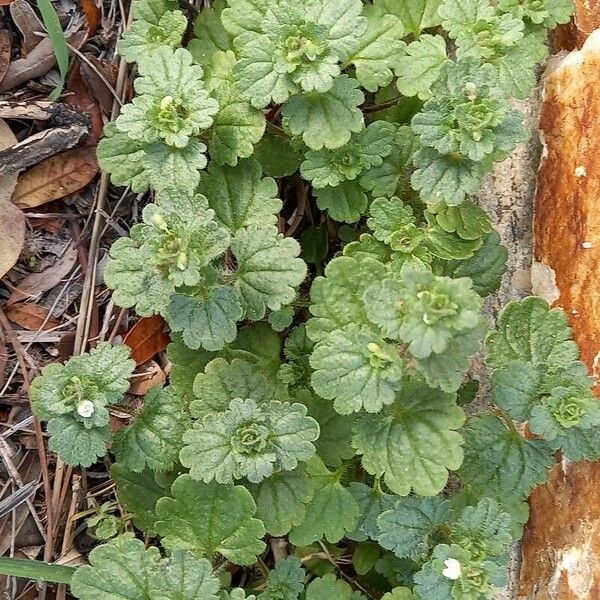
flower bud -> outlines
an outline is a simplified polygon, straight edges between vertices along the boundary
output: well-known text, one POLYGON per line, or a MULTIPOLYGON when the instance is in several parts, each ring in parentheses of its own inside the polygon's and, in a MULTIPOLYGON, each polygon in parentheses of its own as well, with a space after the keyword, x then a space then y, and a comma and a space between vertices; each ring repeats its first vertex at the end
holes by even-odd
POLYGON ((477 89, 475 84, 471 82, 466 82, 464 90, 467 97, 470 101, 474 101, 477 97, 477 89))
POLYGON ((166 110, 171 107, 172 103, 173 105, 173 100, 174 100, 172 96, 166 96, 161 100, 160 105, 161 110, 166 110))
POLYGON ((159 214, 158 213, 154 213, 151 218, 151 220, 152 224, 158 228, 163 231, 166 231, 168 228, 167 224, 163 217, 159 214))

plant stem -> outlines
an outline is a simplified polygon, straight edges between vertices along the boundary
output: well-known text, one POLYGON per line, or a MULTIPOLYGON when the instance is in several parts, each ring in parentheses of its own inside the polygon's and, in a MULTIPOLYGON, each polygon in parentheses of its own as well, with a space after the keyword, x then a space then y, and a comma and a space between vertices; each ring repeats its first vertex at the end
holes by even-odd
POLYGON ((267 129, 268 129, 273 133, 278 136, 283 137, 287 139, 290 137, 285 130, 267 120, 266 123, 267 129))
POLYGON ((363 113, 371 113, 376 112, 390 108, 396 105, 402 97, 398 96, 382 103, 376 104, 363 108, 363 113))

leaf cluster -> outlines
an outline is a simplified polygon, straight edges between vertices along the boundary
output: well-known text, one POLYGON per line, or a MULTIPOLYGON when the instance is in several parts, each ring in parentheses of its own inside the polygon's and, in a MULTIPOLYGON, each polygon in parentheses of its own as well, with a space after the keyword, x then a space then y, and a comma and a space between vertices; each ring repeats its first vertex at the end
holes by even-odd
POLYGON ((504 582, 508 552, 527 519, 527 495, 546 478, 558 451, 571 460, 600 458, 600 412, 564 314, 536 297, 508 304, 491 333, 483 309, 484 299, 499 288, 508 255, 486 212, 473 199, 494 163, 505 159, 528 134, 512 100, 527 97, 535 82, 535 66, 545 57, 544 32, 569 18, 569 0, 306 0, 216 0, 200 10, 191 28, 187 6, 168 0, 134 0, 132 25, 118 46, 123 57, 136 65, 135 96, 107 128, 97 151, 100 164, 115 185, 127 185, 136 193, 152 192, 131 232, 113 243, 103 275, 117 305, 143 316, 163 315, 173 338, 167 351, 169 385, 151 389, 118 433, 110 433, 110 410, 130 408, 125 397, 134 366, 123 347, 102 344, 88 354, 46 368, 30 387, 34 412, 47 423, 50 448, 70 464, 89 466, 109 448, 116 458, 110 472, 124 517, 119 520, 103 508, 89 520, 97 536, 113 540, 94 549, 73 580, 72 594, 83 600, 322 600, 485 600, 504 582), (463 408, 477 393, 477 382, 467 379, 473 358, 485 345, 485 360, 492 373, 491 410, 475 416, 463 408))

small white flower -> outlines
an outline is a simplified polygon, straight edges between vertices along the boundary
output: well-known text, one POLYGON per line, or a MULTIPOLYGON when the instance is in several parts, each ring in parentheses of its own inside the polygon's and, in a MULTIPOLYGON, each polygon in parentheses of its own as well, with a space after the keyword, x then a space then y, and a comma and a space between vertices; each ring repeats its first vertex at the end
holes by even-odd
POLYGON ((84 400, 77 405, 77 412, 80 416, 85 418, 89 417, 94 413, 95 409, 93 402, 89 400, 84 400))
POLYGON ((447 578, 454 581, 459 579, 461 576, 461 565, 459 561, 453 558, 449 558, 444 561, 445 569, 442 571, 442 575, 447 578))

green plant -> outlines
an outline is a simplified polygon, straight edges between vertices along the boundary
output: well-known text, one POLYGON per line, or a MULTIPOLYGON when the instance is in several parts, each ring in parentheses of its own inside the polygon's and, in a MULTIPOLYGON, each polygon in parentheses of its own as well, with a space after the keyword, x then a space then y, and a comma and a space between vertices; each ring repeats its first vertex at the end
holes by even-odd
POLYGON ((31 387, 34 410, 48 424, 51 448, 72 464, 89 465, 110 446, 117 459, 111 470, 121 504, 152 543, 148 548, 127 533, 95 549, 73 578, 72 592, 82 600, 214 599, 319 600, 327 595, 337 600, 479 600, 504 583, 509 546, 521 536, 530 490, 545 480, 558 451, 572 460, 600 458, 600 409, 563 313, 534 296, 507 305, 490 333, 482 301, 499 287, 508 254, 485 213, 472 199, 495 162, 503 160, 527 134, 510 99, 527 97, 535 83, 534 67, 545 55, 544 32, 569 18, 570 1, 456 0, 309 0, 218 0, 198 15, 192 41, 181 49, 187 19, 171 0, 136 0, 134 23, 119 46, 127 59, 138 62, 137 96, 108 127, 98 149, 99 162, 115 184, 157 192, 128 236, 114 242, 104 274, 116 304, 144 315, 163 314, 172 331, 170 385, 151 390, 129 424, 112 437, 107 428, 110 405, 120 403, 133 365, 122 348, 105 345, 62 366, 49 366, 31 387), (483 345, 492 376, 493 410, 469 417, 462 407, 473 400, 478 383, 467 378, 471 359, 483 345), (300 244, 281 230, 301 217, 300 244), (285 538, 285 560, 274 538, 285 538), (535 436, 522 436, 525 423, 535 436))

